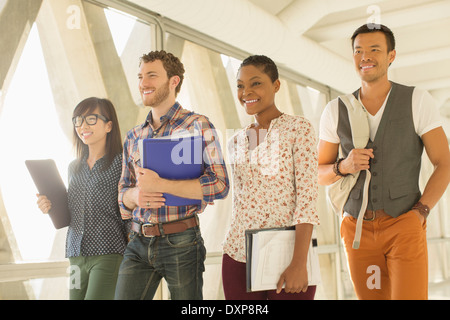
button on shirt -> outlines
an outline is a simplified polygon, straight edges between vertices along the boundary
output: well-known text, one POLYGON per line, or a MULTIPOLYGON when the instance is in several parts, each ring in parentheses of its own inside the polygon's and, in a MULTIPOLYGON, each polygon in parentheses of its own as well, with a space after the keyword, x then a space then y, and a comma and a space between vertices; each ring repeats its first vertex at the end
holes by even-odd
POLYGON ((124 143, 123 164, 123 172, 119 184, 119 203, 122 216, 123 219, 133 219, 138 222, 147 223, 155 223, 172 221, 180 219, 184 217, 203 212, 208 204, 212 204, 214 200, 226 198, 229 188, 229 182, 226 168, 215 129, 213 125, 205 116, 197 114, 182 108, 179 103, 175 103, 169 110, 166 115, 160 118, 161 127, 153 129, 150 123, 152 123, 152 112, 150 111, 145 122, 135 127, 128 132, 124 143), (171 135, 178 132, 187 132, 194 133, 195 130, 200 130, 206 144, 203 156, 204 171, 199 179, 203 193, 203 197, 201 205, 180 206, 164 206, 158 209, 150 209, 137 207, 132 211, 125 207, 123 203, 123 198, 124 194, 128 189, 136 186, 135 168, 140 165, 140 155, 138 145, 140 139, 152 138, 171 135))
POLYGON ((71 219, 66 242, 66 257, 101 255, 118 253, 123 254, 127 244, 127 223, 121 219, 118 203, 118 183, 121 173, 122 155, 120 154, 115 157, 110 166, 106 168, 106 159, 102 158, 97 161, 91 170, 86 161, 87 156, 82 160, 78 171, 76 172, 77 160, 73 161, 69 166, 68 204, 71 215, 71 219))

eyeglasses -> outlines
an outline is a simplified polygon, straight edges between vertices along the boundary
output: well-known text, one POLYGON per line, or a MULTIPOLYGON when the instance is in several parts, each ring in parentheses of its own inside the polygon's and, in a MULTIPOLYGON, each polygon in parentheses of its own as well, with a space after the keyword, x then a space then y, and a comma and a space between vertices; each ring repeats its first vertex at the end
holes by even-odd
POLYGON ((75 127, 81 127, 83 121, 86 121, 86 124, 90 125, 94 125, 97 123, 97 119, 99 118, 105 122, 106 122, 110 121, 105 117, 103 115, 97 114, 89 114, 91 115, 83 116, 77 116, 72 118, 72 121, 75 127))

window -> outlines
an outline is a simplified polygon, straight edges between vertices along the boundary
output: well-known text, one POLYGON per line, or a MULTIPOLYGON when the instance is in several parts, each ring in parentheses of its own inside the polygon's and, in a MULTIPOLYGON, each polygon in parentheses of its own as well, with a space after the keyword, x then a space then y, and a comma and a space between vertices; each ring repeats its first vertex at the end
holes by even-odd
MULTIPOLYGON (((7 272, 0 273, 0 295, 1 299, 67 299, 69 274, 64 256, 66 229, 56 231, 49 218, 41 213, 36 205, 36 190, 23 161, 29 159, 51 158, 55 160, 63 180, 67 182, 67 168, 73 158, 71 114, 77 103, 90 96, 107 97, 115 104, 123 136, 131 128, 145 119, 149 109, 141 107, 137 75, 140 56, 152 50, 163 48, 181 58, 186 70, 185 80, 178 98, 183 107, 208 116, 219 132, 223 151, 230 134, 254 121, 245 112, 236 98, 236 77, 239 64, 248 54, 170 20, 158 21, 157 17, 116 0, 91 0, 68 6, 63 1, 43 1, 42 5, 35 7, 30 3, 26 11, 18 5, 12 6, 13 0, 1 4, 0 17, 9 16, 18 17, 11 34, 11 43, 2 48, 0 67, 0 139, 3 152, 0 158, 0 230, 0 241, 7 244, 0 255, 0 268, 11 268, 15 280, 1 278, 7 272), (105 3, 114 5, 114 9, 105 7, 105 3)), ((355 299, 348 273, 346 260, 339 236, 339 219, 330 211, 325 194, 325 188, 320 187, 318 209, 321 225, 317 229, 322 280, 316 294, 316 299, 355 299)), ((320 116, 328 100, 339 94, 325 86, 304 78, 296 72, 280 67, 281 90, 277 95, 277 106, 286 113, 302 115, 311 121, 318 135, 320 116)), ((204 275, 204 298, 209 299, 222 299, 221 279, 222 243, 231 219, 231 196, 208 207, 200 216, 203 235, 207 249, 206 271, 204 275)), ((430 283, 430 297, 448 297, 448 281, 449 225, 446 217, 448 193, 430 215, 428 225, 430 273, 430 283)), ((423 176, 431 175, 432 163, 424 162, 423 176)), ((168 298, 167 287, 163 284, 158 298, 168 298)))
MULTIPOLYGON (((49 217, 41 213, 36 204, 36 189, 25 165, 26 159, 54 159, 64 182, 67 183, 68 165, 74 158, 72 143, 72 112, 78 102, 90 96, 106 97, 112 100, 121 119, 122 135, 138 121, 140 99, 137 88, 137 73, 140 55, 155 48, 155 26, 124 13, 84 2, 80 6, 74 5, 66 7, 59 1, 44 1, 34 17, 27 17, 33 21, 28 30, 24 24, 23 45, 16 43, 17 47, 8 48, 12 58, 8 66, 10 75, 0 89, 3 101, 0 107, 0 139, 4 152, 0 160, 0 205, 5 208, 4 228, 8 229, 8 262, 3 259, 0 263, 36 263, 37 270, 43 261, 63 261, 65 254, 65 240, 67 228, 56 231, 49 217)), ((24 284, 29 298, 41 297, 58 299, 40 291, 56 281, 63 288, 60 292, 68 294, 66 277, 50 279, 35 279, 24 284)), ((6 14, 13 14, 17 7, 5 6, 6 14)), ((26 10, 20 10, 22 15, 32 14, 26 10)), ((55 268, 64 270, 59 263, 55 268)), ((0 296, 7 298, 3 291, 0 296)))

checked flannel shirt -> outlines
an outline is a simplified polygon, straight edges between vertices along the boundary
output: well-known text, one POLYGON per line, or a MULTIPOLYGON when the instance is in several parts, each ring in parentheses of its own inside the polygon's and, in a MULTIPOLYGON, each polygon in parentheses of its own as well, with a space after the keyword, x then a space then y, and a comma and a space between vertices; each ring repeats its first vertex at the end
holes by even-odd
POLYGON ((143 223, 155 223, 172 221, 203 212, 208 204, 212 204, 214 200, 226 198, 229 190, 229 181, 219 142, 213 125, 205 116, 197 114, 183 108, 177 101, 171 108, 165 116, 161 117, 161 126, 154 130, 150 124, 152 120, 152 112, 150 111, 145 122, 128 131, 124 144, 122 170, 122 175, 119 182, 119 205, 122 219, 127 220, 132 218, 135 221, 143 223), (200 128, 205 141, 204 164, 204 174, 199 178, 203 193, 202 205, 180 206, 164 206, 158 209, 149 209, 138 207, 131 211, 123 205, 123 197, 125 192, 136 185, 135 170, 135 166, 140 164, 140 157, 138 143, 139 139, 168 136, 175 132, 188 130, 191 133, 196 128, 200 128))

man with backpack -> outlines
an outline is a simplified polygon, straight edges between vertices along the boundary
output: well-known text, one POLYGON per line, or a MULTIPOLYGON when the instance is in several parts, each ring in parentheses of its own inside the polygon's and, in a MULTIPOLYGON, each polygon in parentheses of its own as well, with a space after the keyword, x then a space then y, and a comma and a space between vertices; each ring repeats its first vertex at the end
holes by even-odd
POLYGON ((355 148, 352 138, 352 129, 348 109, 342 99, 336 98, 327 105, 321 118, 319 140, 319 183, 323 185, 333 185, 352 175, 358 174, 357 182, 350 189, 342 210, 341 236, 345 246, 353 285, 358 299, 428 299, 428 266, 426 232, 426 218, 447 188, 450 178, 450 155, 447 138, 441 124, 440 115, 430 94, 420 89, 395 83, 388 80, 388 67, 396 60, 395 39, 391 30, 383 25, 373 28, 369 25, 363 25, 354 32, 352 39, 354 65, 361 80, 361 88, 353 93, 366 112, 369 129, 369 140, 365 148, 355 148), (419 180, 423 147, 435 169, 421 194, 419 180), (366 170, 370 172, 370 182, 365 182, 366 170), (356 224, 361 211, 364 216, 360 217, 361 225, 356 224), (365 196, 364 187, 368 190, 365 196))

